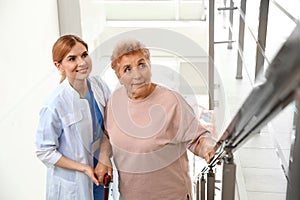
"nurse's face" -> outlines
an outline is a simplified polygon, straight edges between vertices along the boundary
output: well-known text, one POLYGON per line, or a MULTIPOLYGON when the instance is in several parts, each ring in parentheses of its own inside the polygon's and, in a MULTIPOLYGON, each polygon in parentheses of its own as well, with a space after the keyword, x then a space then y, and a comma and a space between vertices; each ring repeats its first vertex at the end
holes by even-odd
POLYGON ((79 80, 83 80, 87 78, 89 75, 92 69, 92 64, 91 59, 85 46, 78 42, 73 47, 71 50, 60 63, 56 63, 57 68, 62 72, 66 73, 66 77, 67 77, 69 81, 79 80))
POLYGON ((150 61, 146 59, 143 53, 142 52, 138 52, 136 53, 122 56, 118 64, 118 70, 117 72, 120 83, 124 85, 127 91, 129 98, 134 99, 143 99, 148 96, 151 92, 151 72, 150 61))

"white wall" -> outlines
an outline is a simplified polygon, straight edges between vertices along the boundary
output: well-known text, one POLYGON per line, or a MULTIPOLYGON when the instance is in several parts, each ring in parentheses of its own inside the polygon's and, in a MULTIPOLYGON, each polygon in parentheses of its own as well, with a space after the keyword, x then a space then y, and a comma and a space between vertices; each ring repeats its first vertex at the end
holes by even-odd
POLYGON ((38 200, 45 199, 45 183, 46 167, 36 158, 34 142, 39 110, 43 102, 58 82, 59 76, 51 60, 51 50, 53 43, 59 35, 58 25, 57 8, 56 1, 52 0, 0 0, 0 59, 1 63, 0 96, 0 159, 0 200, 38 200))
POLYGON ((104 29, 106 25, 106 13, 103 4, 95 1, 84 0, 80 0, 80 10, 81 20, 82 34, 82 38, 86 41, 89 46, 89 51, 90 53, 96 48, 98 44, 97 42, 101 36, 102 32, 104 29))
POLYGON ((79 36, 80 37, 82 36, 81 25, 80 7, 80 3, 79 0, 57 0, 58 4, 58 11, 59 21, 60 33, 61 35, 70 34, 75 34, 79 36))

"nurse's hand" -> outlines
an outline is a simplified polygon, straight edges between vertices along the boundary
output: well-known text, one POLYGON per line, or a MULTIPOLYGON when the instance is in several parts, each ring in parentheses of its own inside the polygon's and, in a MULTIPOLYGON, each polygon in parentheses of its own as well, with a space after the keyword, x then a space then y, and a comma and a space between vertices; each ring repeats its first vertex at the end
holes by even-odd
POLYGON ((95 174, 94 168, 88 165, 86 165, 83 171, 98 187, 100 184, 95 174))
POLYGON ((74 161, 66 157, 62 156, 55 164, 55 166, 64 168, 72 170, 74 170, 85 173, 96 185, 98 185, 100 184, 95 175, 93 167, 90 166, 79 162, 74 161))
POLYGON ((112 166, 110 160, 108 160, 104 162, 102 161, 104 160, 100 161, 99 161, 95 169, 95 173, 98 179, 97 179, 100 184, 103 185, 104 185, 104 178, 105 174, 107 174, 111 177, 111 181, 113 176, 112 173, 112 166))

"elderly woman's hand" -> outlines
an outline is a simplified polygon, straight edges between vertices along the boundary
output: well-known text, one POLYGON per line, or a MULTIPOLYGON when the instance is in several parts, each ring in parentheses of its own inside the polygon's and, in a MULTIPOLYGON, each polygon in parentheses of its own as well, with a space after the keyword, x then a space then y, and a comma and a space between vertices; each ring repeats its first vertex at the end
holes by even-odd
POLYGON ((210 150, 212 151, 210 151, 203 156, 203 157, 206 161, 208 163, 208 165, 215 154, 217 149, 218 148, 214 147, 210 150))
POLYGON ((216 140, 209 135, 207 135, 202 137, 201 137, 196 148, 199 156, 205 159, 207 163, 210 163, 211 158, 214 156, 217 149, 216 142, 216 140))
POLYGON ((108 160, 105 162, 99 161, 95 169, 95 173, 100 184, 103 185, 104 185, 104 178, 105 174, 107 174, 111 177, 111 181, 113 176, 112 173, 112 166, 110 161, 108 160))

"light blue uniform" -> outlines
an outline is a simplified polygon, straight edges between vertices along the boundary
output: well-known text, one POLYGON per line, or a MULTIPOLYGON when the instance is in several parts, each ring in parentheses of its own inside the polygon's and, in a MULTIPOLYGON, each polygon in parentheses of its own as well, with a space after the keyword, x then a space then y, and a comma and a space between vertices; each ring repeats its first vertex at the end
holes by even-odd
MULTIPOLYGON (((58 86, 58 87, 46 102, 40 112, 40 120, 37 131, 36 138, 36 153, 39 159, 48 167, 47 172, 47 200, 93 200, 93 183, 89 177, 83 173, 77 171, 69 170, 53 166, 60 159, 62 155, 75 161, 93 166, 93 155, 99 148, 101 135, 98 133, 96 138, 93 132, 92 116, 89 105, 89 102, 85 99, 80 98, 79 94, 71 86, 67 79, 58 86)), ((106 104, 110 94, 109 87, 98 77, 90 77, 89 80, 93 94, 100 110, 103 115, 106 104)))

